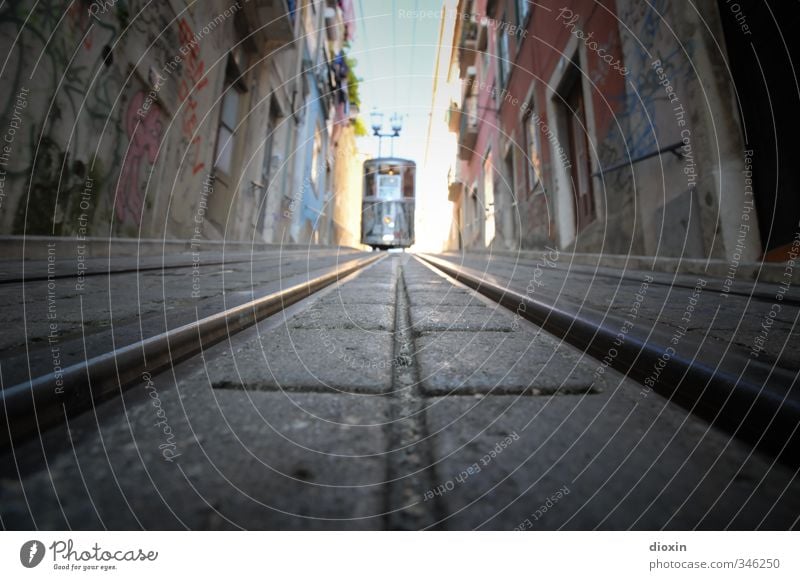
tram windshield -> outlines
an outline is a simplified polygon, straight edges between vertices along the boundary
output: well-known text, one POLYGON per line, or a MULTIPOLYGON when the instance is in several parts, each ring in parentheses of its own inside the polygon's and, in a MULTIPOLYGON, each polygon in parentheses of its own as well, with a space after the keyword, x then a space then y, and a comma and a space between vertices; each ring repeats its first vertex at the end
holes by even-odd
POLYGON ((373 165, 365 172, 365 196, 374 197, 382 201, 391 201, 414 198, 415 165, 392 162, 385 162, 373 165))
POLYGON ((401 175, 395 172, 396 173, 380 174, 377 176, 378 182, 377 197, 383 201, 389 201, 398 200, 402 198, 401 183, 401 175))

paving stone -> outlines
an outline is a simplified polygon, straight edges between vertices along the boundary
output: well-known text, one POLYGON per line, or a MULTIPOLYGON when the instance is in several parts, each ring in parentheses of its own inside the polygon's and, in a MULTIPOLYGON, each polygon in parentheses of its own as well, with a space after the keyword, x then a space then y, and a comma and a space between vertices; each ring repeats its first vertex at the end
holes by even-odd
POLYGON ((501 307, 493 308, 481 305, 474 306, 456 306, 414 307, 410 308, 412 328, 415 333, 439 331, 490 331, 511 332, 515 328, 512 316, 501 307))
POLYGON ((514 333, 485 331, 487 332, 449 332, 425 333, 415 340, 423 387, 426 393, 436 395, 480 393, 492 393, 496 394, 528 392, 532 394, 555 393, 569 394, 589 392, 592 386, 596 366, 589 360, 581 361, 578 351, 542 332, 519 331, 514 333))
POLYGON ((313 329, 288 329, 282 326, 241 343, 237 341, 234 350, 213 358, 213 363, 196 370, 198 380, 205 377, 207 373, 212 383, 220 388, 279 389, 307 388, 340 391, 358 391, 374 393, 389 392, 391 384, 391 362, 394 342, 392 333, 380 331, 313 329))
MULTIPOLYGON (((251 393, 212 390, 197 384, 182 384, 183 397, 179 400, 174 389, 160 391, 158 399, 174 438, 168 443, 149 395, 141 390, 129 394, 124 411, 116 399, 99 411, 106 418, 98 438, 93 416, 87 414, 74 423, 75 447, 49 456, 46 465, 24 477, 25 497, 18 482, 4 478, 0 487, 0 511, 6 528, 31 528, 33 520, 39 529, 117 529, 160 528, 227 529, 239 527, 257 529, 380 529, 383 525, 386 442, 382 425, 387 419, 384 399, 374 397, 346 398, 336 395, 311 394, 251 393), (172 462, 165 460, 162 449, 174 449, 168 445, 174 442, 175 456, 172 462)), ((42 453, 37 442, 19 450, 30 457, 42 453)), ((47 446, 52 450, 55 436, 66 446, 66 436, 52 432, 47 446)))
POLYGON ((482 300, 472 293, 450 285, 445 288, 438 290, 421 291, 409 292, 409 302, 411 306, 425 306, 429 307, 448 306, 472 306, 483 305, 482 300))
POLYGON ((419 292, 442 291, 447 291, 449 287, 453 285, 441 278, 436 279, 415 281, 405 280, 406 291, 410 294, 419 292))
POLYGON ((320 300, 319 304, 365 304, 392 305, 395 301, 396 288, 394 284, 386 283, 377 283, 361 282, 357 285, 354 281, 352 285, 346 284, 347 291, 341 290, 341 287, 336 289, 320 300))
POLYGON ((289 328, 315 329, 351 329, 368 331, 373 330, 391 331, 394 326, 395 311, 393 305, 369 304, 359 304, 334 302, 316 305, 304 313, 289 320, 288 324, 289 328))
POLYGON ((790 529, 800 511, 800 484, 789 470, 767 460, 737 442, 658 397, 640 398, 638 385, 625 382, 624 388, 612 394, 581 397, 453 397, 432 399, 426 414, 436 465, 436 484, 442 494, 434 498, 449 516, 442 524, 449 529, 613 529, 755 529, 790 529))

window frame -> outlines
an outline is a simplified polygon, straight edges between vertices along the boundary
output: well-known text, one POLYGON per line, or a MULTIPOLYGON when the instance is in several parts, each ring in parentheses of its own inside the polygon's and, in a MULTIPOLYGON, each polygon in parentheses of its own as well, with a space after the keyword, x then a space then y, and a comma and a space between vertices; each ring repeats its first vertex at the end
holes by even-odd
MULTIPOLYGON (((508 34, 497 31, 495 31, 497 50, 497 65, 499 86, 501 90, 506 87, 511 75, 510 58, 510 48, 508 34)), ((504 11, 502 21, 506 21, 507 15, 504 11)))
POLYGON ((240 72, 232 53, 228 58, 225 75, 225 83, 222 97, 219 101, 219 114, 216 135, 216 141, 214 149, 213 172, 220 173, 224 176, 232 175, 235 161, 237 140, 237 130, 242 113, 241 109, 244 102, 244 96, 247 91, 240 72), (236 97, 235 112, 232 127, 225 120, 226 100, 234 96, 236 97), (223 167, 221 163, 223 150, 226 150, 229 160, 228 167, 223 167), (230 134, 224 139, 222 135, 223 129, 230 134))

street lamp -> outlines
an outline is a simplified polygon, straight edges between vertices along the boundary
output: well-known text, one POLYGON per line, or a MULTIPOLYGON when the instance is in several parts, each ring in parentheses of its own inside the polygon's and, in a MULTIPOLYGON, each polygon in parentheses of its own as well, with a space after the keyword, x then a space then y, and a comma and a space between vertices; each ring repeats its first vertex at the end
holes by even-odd
POLYGON ((394 144, 394 138, 399 137, 403 124, 402 116, 395 112, 391 117, 390 122, 391 132, 382 132, 384 115, 374 108, 370 114, 371 126, 374 136, 378 137, 379 141, 379 159, 382 155, 382 138, 388 138, 392 139, 391 144, 391 155, 394 156, 393 146, 394 144))

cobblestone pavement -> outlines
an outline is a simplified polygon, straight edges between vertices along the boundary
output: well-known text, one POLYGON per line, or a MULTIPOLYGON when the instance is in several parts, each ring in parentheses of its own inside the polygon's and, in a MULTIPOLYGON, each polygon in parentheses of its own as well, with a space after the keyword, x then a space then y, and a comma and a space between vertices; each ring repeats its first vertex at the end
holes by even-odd
MULTIPOLYGON (((690 529, 783 529, 796 527, 800 506, 798 474, 725 434, 611 369, 597 377, 597 361, 441 275, 409 255, 391 255, 372 266, 157 376, 144 375, 142 384, 55 429, 1 457, 0 516, 5 528, 382 529, 690 529)), ((582 295, 570 280, 560 294, 564 300, 583 296, 596 307, 609 303, 596 287, 582 295)), ((648 320, 662 291, 652 284, 639 321, 648 320)), ((625 282, 616 300, 624 305, 639 285, 625 282)), ((525 284, 530 273, 519 271, 514 283, 525 284)), ((601 280, 613 298, 615 282, 601 280)), ((497 263, 492 272, 499 276, 508 266, 497 263)), ((795 352, 780 362, 790 369, 795 352)))
POLYGON ((106 352, 111 344, 121 347, 308 279, 311 274, 364 255, 353 251, 324 250, 320 251, 263 252, 254 256, 247 252, 234 254, 202 253, 138 258, 115 258, 113 262, 114 275, 105 274, 110 268, 106 259, 93 259, 87 270, 94 273, 78 278, 75 274, 75 260, 56 257, 48 276, 47 261, 26 262, 26 283, 2 283, 3 279, 20 278, 19 263, 0 263, 0 322, 5 330, 0 336, 0 349, 3 353, 2 378, 5 386, 53 371, 54 347, 61 367, 106 352))
MULTIPOLYGON (((569 264, 569 255, 553 250, 537 260, 501 256, 448 254, 442 257, 504 282, 504 286, 571 311, 592 311, 608 318, 624 318, 634 311, 635 316, 628 317, 645 336, 655 328, 670 336, 681 326, 688 332, 681 339, 688 350, 700 346, 709 350, 724 350, 734 355, 751 358, 752 362, 794 371, 800 370, 800 341, 796 329, 800 311, 800 290, 788 284, 755 283, 751 280, 658 273, 641 270, 629 270, 622 276, 619 270, 569 264)), ((787 280, 791 279, 794 270, 789 267, 787 280)))

